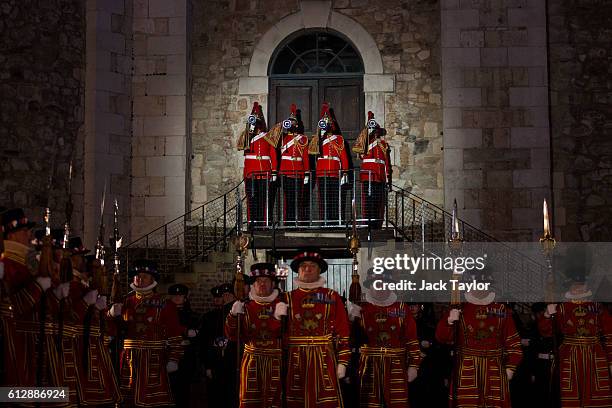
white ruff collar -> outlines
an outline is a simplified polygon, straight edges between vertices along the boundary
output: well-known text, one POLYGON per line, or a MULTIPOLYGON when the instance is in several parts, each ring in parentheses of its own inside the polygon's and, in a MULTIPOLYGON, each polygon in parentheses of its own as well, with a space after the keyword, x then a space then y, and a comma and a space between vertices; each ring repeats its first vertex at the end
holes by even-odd
POLYGON ((465 298, 469 303, 477 305, 487 305, 493 302, 493 301, 495 297, 495 292, 489 292, 486 297, 482 298, 480 298, 476 297, 469 292, 465 292, 465 298))
POLYGON ((303 289, 316 289, 324 286, 326 282, 324 277, 320 276, 318 280, 314 282, 310 282, 310 283, 303 282, 297 278, 293 281, 295 287, 303 289))
POLYGON ((157 286, 157 282, 155 280, 154 282, 146 287, 142 288, 136 287, 133 282, 132 284, 131 282, 130 287, 131 288, 138 293, 143 294, 150 291, 157 286))
POLYGON ((589 289, 588 291, 580 293, 573 293, 569 291, 565 293, 565 298, 569 300, 582 300, 588 298, 592 296, 592 293, 589 289))
POLYGON ((278 289, 274 289, 272 293, 270 295, 266 296, 257 296, 252 289, 249 293, 249 298, 257 302, 264 303, 270 303, 274 301, 278 296, 279 292, 278 293, 278 289))
POLYGON ((381 299, 383 300, 376 299, 371 296, 371 289, 366 292, 365 298, 366 296, 366 301, 377 306, 384 307, 390 306, 391 305, 397 301, 397 296, 395 292, 390 292, 388 297, 385 299, 381 299))

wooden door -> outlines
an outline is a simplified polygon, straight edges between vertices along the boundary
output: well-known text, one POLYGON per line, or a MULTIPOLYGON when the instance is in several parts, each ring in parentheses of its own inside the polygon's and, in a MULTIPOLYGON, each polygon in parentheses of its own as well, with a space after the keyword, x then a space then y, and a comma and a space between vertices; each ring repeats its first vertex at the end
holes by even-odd
POLYGON ((363 81, 362 77, 354 78, 286 79, 270 79, 269 110, 269 127, 289 117, 291 103, 296 103, 304 125, 304 133, 310 137, 316 130, 322 103, 327 101, 334 112, 344 138, 352 145, 365 123, 364 110, 363 81))

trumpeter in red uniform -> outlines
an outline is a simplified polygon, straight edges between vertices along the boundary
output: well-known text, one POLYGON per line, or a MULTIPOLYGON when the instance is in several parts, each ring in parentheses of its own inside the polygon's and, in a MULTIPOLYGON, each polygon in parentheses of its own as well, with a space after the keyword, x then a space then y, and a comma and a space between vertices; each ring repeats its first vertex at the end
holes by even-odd
POLYGON ((299 253, 291 263, 291 269, 299 274, 294 284, 297 288, 286 294, 286 302, 279 303, 276 308, 276 316, 288 314, 288 327, 286 337, 288 352, 286 383, 286 402, 288 408, 335 408, 343 406, 338 380, 345 377, 348 363, 350 358, 348 317, 340 295, 333 290, 325 287, 325 279, 319 275, 327 270, 327 264, 318 250, 309 249, 299 253))
POLYGON ((182 354, 182 335, 184 328, 180 325, 176 305, 155 291, 159 274, 155 263, 147 260, 139 260, 134 263, 131 273, 133 281, 130 286, 133 290, 125 299, 123 303, 114 303, 109 312, 109 317, 121 316, 127 327, 120 364, 120 388, 123 397, 130 406, 155 407, 173 405, 174 403, 169 384, 168 373, 178 370, 178 362, 182 354))
POLYGON ((369 289, 366 293, 366 301, 359 306, 349 302, 348 312, 350 320, 360 319, 360 326, 365 344, 360 347, 359 375, 360 383, 360 406, 364 408, 408 408, 408 383, 413 381, 417 376, 421 360, 421 355, 418 343, 416 323, 408 305, 397 301, 396 293, 386 290, 378 290, 371 288, 374 281, 394 282, 390 272, 386 271, 380 275, 374 275, 371 268, 363 286, 369 289))
POLYGON ((591 265, 587 255, 582 249, 572 248, 564 263, 567 270, 566 274, 572 281, 569 289, 565 294, 566 302, 559 304, 549 304, 544 314, 540 317, 538 324, 541 334, 546 337, 551 337, 554 332, 563 334, 563 339, 558 351, 561 406, 565 408, 576 407, 612 407, 612 318, 604 305, 591 301, 592 295, 586 284, 586 274, 591 265))
POLYGON ((300 124, 297 117, 297 108, 295 104, 291 104, 291 115, 282 123, 283 135, 280 150, 281 154, 280 169, 280 173, 283 179, 283 197, 284 219, 286 223, 297 222, 308 218, 307 212, 308 208, 307 201, 308 183, 310 182, 308 144, 308 137, 298 132, 300 124))
POLYGON ((318 133, 310 140, 309 153, 317 156, 316 165, 316 172, 319 200, 319 216, 328 223, 340 223, 344 217, 344 200, 339 201, 341 196, 340 191, 341 187, 348 182, 349 159, 344 139, 339 133, 339 128, 330 111, 328 103, 324 101, 321 111, 321 118, 318 123, 318 133))
POLYGON ((277 154, 278 136, 272 138, 268 133, 261 105, 255 102, 251 113, 248 117, 246 127, 238 141, 238 150, 244 150, 244 167, 243 176, 246 188, 248 220, 254 223, 254 227, 266 225, 272 220, 268 217, 272 213, 272 209, 274 192, 272 188, 272 182, 276 180, 276 174, 278 166, 277 154))
POLYGON ((236 341, 237 327, 239 320, 241 325, 240 340, 244 342, 244 353, 242 359, 240 371, 240 378, 239 399, 241 408, 281 408, 282 385, 281 380, 281 327, 280 316, 275 316, 276 306, 279 302, 279 290, 274 288, 276 281, 275 266, 270 263, 258 263, 251 266, 250 271, 250 278, 252 282, 252 288, 249 294, 249 299, 245 302, 238 300, 234 303, 225 323, 225 332, 230 341, 236 341))
MULTIPOLYGON (((437 325, 436 338, 439 342, 455 345, 455 361, 451 380, 449 402, 449 407, 477 407, 510 408, 509 382, 522 358, 521 342, 512 317, 512 311, 507 309, 504 304, 493 302, 496 292, 490 291, 470 291, 465 294, 466 302, 461 309, 453 308, 446 312, 437 325)), ((490 276, 482 275, 477 277, 479 282, 491 282, 490 276)))
POLYGON ((389 146, 383 137, 386 133, 385 129, 380 126, 374 118, 374 114, 369 110, 368 115, 367 127, 360 134, 356 143, 353 148, 353 151, 358 154, 361 159, 361 163, 360 178, 362 190, 363 215, 374 228, 381 228, 383 219, 386 199, 386 190, 385 185, 391 187, 391 180, 392 172, 390 162, 390 151, 389 146))

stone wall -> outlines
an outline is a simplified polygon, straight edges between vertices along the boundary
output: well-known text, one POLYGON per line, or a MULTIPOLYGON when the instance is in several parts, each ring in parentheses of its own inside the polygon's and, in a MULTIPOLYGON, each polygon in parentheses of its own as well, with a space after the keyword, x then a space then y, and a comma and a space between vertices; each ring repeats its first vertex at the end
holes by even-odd
POLYGON ((84 142, 80 147, 79 157, 83 157, 84 167, 83 185, 84 189, 84 222, 83 235, 85 245, 92 249, 98 237, 100 217, 100 206, 105 188, 106 194, 104 214, 107 235, 112 234, 113 210, 113 201, 117 200, 119 208, 119 232, 128 239, 130 223, 130 180, 132 137, 131 116, 131 105, 132 51, 133 47, 132 22, 133 0, 87 0, 87 24, 85 134, 84 142))
POLYGON ((612 217, 612 90, 612 56, 610 48, 612 41, 612 2, 600 0, 550 0, 549 5, 549 34, 551 69, 553 152, 555 215, 554 222, 557 227, 557 236, 564 241, 608 241, 612 239, 612 227, 610 221, 612 217))
POLYGON ((66 199, 69 161, 74 157, 74 179, 72 189, 74 202, 73 227, 76 231, 82 230, 83 172, 83 160, 77 145, 82 144, 83 136, 85 75, 85 0, 6 0, 0 4, 0 205, 23 207, 32 219, 41 220, 42 212, 48 201, 47 183, 53 164, 55 168, 49 203, 52 210, 52 224, 59 226, 63 224, 66 199))
MULTIPOLYGON (((341 16, 347 30, 359 27, 359 35, 371 40, 382 66, 380 72, 367 73, 367 62, 364 88, 366 95, 366 110, 374 110, 388 130, 387 138, 393 147, 394 181, 439 204, 443 201, 441 116, 440 41, 440 16, 437 1, 360 0, 314 1, 243 1, 239 0, 223 1, 197 0, 193 2, 192 69, 192 125, 191 206, 195 207, 222 194, 241 179, 242 156, 235 150, 235 142, 254 101, 259 101, 267 110, 267 72, 258 77, 249 77, 254 63, 266 66, 273 49, 257 49, 280 41, 295 30, 302 28, 331 27, 343 33, 341 24, 334 22, 341 16), (268 58, 263 61, 253 61, 254 56, 268 58), (287 26, 287 21, 295 23, 293 27, 287 26)), ((347 35, 354 43, 362 39, 347 35)))
POLYGON ((531 240, 542 233, 542 198, 550 197, 551 179, 550 175, 548 103, 545 2, 541 0, 443 0, 442 5, 442 64, 444 119, 444 178, 446 207, 450 208, 454 199, 458 202, 461 218, 503 240, 531 240))
POLYGON ((183 0, 134 0, 134 18, 133 23, 134 45, 133 98, 133 140, 131 169, 132 175, 132 212, 131 237, 135 239, 163 224, 185 213, 185 189, 187 130, 186 109, 187 87, 187 2, 183 0))

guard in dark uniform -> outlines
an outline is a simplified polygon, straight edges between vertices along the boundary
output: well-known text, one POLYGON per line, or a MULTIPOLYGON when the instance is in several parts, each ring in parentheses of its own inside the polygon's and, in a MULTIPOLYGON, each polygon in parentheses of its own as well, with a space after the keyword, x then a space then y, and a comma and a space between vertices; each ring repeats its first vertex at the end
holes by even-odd
POLYGON ((225 283, 212 289, 211 292, 217 306, 204 316, 201 330, 205 372, 207 379, 207 394, 209 407, 236 407, 237 383, 236 365, 237 361, 237 351, 235 342, 230 342, 224 332, 225 321, 235 300, 232 283, 225 283))
POLYGON ((188 286, 181 284, 176 284, 168 287, 168 298, 177 306, 180 324, 185 328, 182 342, 185 351, 183 356, 179 361, 179 367, 177 371, 169 374, 171 387, 177 407, 186 407, 190 406, 190 398, 193 384, 197 383, 198 377, 197 373, 198 363, 198 347, 197 349, 199 329, 201 325, 200 316, 191 310, 190 304, 188 299, 189 291, 188 286))

